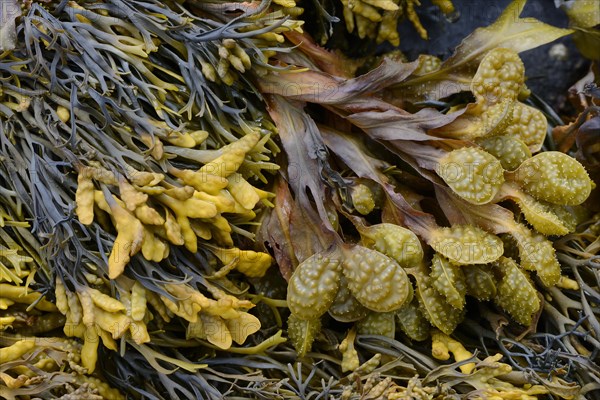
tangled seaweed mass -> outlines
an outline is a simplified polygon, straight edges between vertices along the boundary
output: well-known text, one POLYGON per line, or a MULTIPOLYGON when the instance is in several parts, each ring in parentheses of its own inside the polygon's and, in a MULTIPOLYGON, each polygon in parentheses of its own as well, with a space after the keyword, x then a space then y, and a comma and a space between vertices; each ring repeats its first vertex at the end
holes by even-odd
MULTIPOLYGON (((418 0, 266 1, 239 2, 180 0, 2 1, 0 38, 0 397, 8 399, 459 399, 596 398, 600 389, 600 211, 598 207, 600 175, 600 104, 598 64, 576 86, 571 113, 560 116, 529 89, 519 53, 572 34, 583 55, 593 59, 600 17, 590 1, 562 2, 572 29, 557 28, 520 15, 526 0, 514 0, 492 25, 474 30, 446 61, 427 54, 409 63, 395 52, 351 60, 336 48, 330 28, 342 23, 348 37, 399 45, 398 25, 405 17, 424 39, 428 36, 417 15, 418 0), (309 17, 316 31, 306 30, 309 17)), ((446 15, 458 12, 450 0, 432 1, 446 15)))

